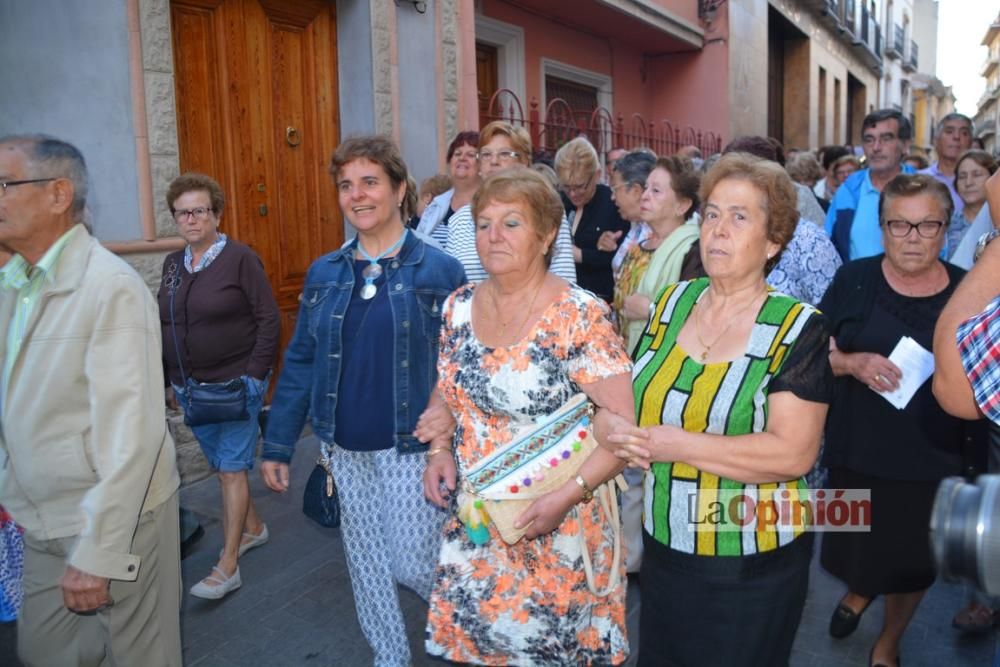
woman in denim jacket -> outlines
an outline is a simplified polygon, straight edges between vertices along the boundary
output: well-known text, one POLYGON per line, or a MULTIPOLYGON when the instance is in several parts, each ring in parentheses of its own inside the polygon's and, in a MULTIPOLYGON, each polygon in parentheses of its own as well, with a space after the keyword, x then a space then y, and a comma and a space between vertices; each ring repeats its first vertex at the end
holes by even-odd
POLYGON ((421 412, 430 409, 418 432, 423 440, 448 445, 454 422, 434 389, 442 305, 450 293, 466 281, 458 261, 421 241, 405 228, 400 208, 417 196, 406 188, 407 169, 395 144, 384 136, 346 139, 334 153, 330 167, 344 215, 358 233, 355 240, 315 261, 308 271, 295 330, 272 403, 263 452, 262 474, 268 487, 279 493, 288 489, 288 466, 307 416, 329 462, 339 488, 344 546, 360 624, 374 655, 374 665, 410 665, 410 651, 396 587, 399 582, 428 599, 445 513, 426 501, 421 492, 425 445, 414 435, 421 412))

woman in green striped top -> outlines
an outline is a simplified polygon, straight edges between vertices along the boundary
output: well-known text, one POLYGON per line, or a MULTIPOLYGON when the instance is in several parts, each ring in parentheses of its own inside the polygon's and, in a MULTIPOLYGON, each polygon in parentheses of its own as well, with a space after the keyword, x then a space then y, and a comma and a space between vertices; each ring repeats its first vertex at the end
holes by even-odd
POLYGON ((723 157, 705 177, 701 191, 703 206, 700 236, 702 259, 708 277, 667 286, 658 296, 636 352, 633 380, 638 428, 616 421, 597 425, 613 431, 618 455, 647 470, 644 482, 644 540, 639 665, 786 665, 806 594, 812 542, 800 500, 806 500, 804 474, 809 471, 817 455, 832 380, 827 357, 829 340, 823 317, 812 307, 768 288, 764 278, 791 237, 798 219, 792 182, 778 164, 736 152, 723 157))

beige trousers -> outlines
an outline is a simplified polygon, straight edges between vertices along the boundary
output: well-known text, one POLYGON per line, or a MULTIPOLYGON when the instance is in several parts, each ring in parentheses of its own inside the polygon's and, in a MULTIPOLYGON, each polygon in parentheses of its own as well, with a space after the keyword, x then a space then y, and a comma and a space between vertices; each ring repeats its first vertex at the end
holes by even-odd
POLYGON ((112 580, 110 592, 115 604, 107 610, 91 615, 78 615, 65 608, 59 583, 65 571, 67 555, 76 539, 37 540, 25 532, 24 597, 18 621, 18 653, 27 667, 131 667, 178 666, 182 664, 180 629, 180 597, 181 593, 179 547, 178 497, 176 492, 169 500, 141 517, 133 542, 133 553, 142 558, 136 582, 112 580))

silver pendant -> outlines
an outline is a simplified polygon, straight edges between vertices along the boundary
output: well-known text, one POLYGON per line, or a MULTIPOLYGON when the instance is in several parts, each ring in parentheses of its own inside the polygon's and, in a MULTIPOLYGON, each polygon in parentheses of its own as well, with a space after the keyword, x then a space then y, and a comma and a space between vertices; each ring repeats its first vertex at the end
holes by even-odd
POLYGON ((377 263, 371 263, 363 269, 362 276, 365 278, 373 281, 382 275, 383 270, 381 265, 377 263))
POLYGON ((369 300, 373 298, 377 292, 377 288, 374 284, 370 283, 366 283, 360 290, 360 294, 361 298, 365 300, 369 300))

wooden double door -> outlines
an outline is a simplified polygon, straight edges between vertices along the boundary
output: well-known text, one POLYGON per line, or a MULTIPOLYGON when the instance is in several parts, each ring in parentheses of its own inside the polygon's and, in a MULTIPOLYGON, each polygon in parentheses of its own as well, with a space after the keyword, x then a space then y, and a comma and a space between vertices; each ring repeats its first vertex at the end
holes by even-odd
POLYGON ((179 146, 181 170, 206 173, 219 181, 228 198, 220 230, 253 248, 263 262, 282 313, 282 350, 293 330, 305 273, 314 258, 343 244, 343 227, 332 180, 327 171, 329 159, 339 140, 339 127, 335 9, 333 0, 171 0, 171 15, 179 146))

